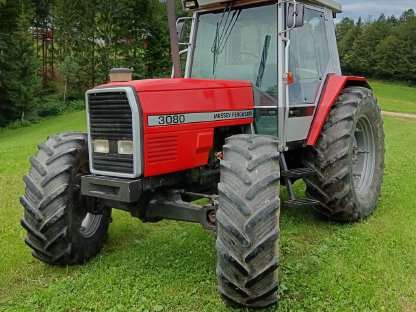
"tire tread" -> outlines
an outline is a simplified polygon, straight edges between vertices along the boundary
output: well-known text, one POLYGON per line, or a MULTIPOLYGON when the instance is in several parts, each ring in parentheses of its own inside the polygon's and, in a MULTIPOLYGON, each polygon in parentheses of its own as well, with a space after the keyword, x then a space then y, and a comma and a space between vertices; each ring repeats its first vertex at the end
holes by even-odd
POLYGON ((269 306, 277 301, 279 254, 278 250, 279 232, 279 216, 280 208, 279 191, 280 179, 278 145, 277 139, 269 136, 249 135, 235 135, 226 139, 226 144, 224 148, 224 158, 221 162, 221 181, 218 187, 220 198, 217 214, 217 262, 218 290, 225 303, 234 307, 240 307, 257 308, 269 306), (241 171, 230 170, 230 164, 235 168, 241 171))
MULTIPOLYGON (((382 120, 380 114, 381 110, 371 90, 363 87, 352 86, 345 88, 338 97, 329 113, 315 147, 311 147, 303 161, 305 166, 315 169, 318 174, 314 177, 303 178, 307 188, 306 193, 308 197, 321 201, 321 205, 315 208, 319 213, 332 220, 343 222, 357 221, 366 217, 371 213, 373 208, 363 212, 357 205, 354 198, 354 190, 351 186, 351 175, 349 167, 351 163, 351 151, 350 147, 354 133, 354 124, 364 99, 370 98, 372 112, 377 128, 381 129, 382 133, 380 135, 384 141, 384 133, 382 129, 382 120)), ((380 171, 382 172, 384 168, 384 160, 380 171)), ((384 148, 381 157, 384 159, 384 148)), ((380 188, 374 191, 380 193, 380 188)))
MULTIPOLYGON (((89 250, 74 249, 74 233, 70 229, 71 218, 68 211, 67 202, 70 195, 69 184, 70 176, 73 169, 77 153, 86 148, 87 138, 86 133, 67 133, 50 136, 46 142, 38 145, 38 152, 35 156, 30 158, 31 168, 28 175, 22 177, 26 185, 26 190, 20 200, 25 212, 21 222, 22 227, 27 231, 26 243, 32 250, 32 255, 41 261, 52 264, 67 265, 84 262, 97 253, 101 249, 106 237, 97 239, 98 245, 89 250)), ((107 227, 110 219, 110 214, 104 221, 103 227, 107 227)))

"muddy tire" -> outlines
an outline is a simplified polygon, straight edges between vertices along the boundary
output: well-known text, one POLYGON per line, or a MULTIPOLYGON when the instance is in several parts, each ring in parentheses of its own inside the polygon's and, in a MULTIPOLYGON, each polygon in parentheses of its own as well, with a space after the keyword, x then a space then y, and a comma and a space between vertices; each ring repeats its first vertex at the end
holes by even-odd
POLYGON ((236 135, 227 139, 223 149, 223 159, 221 163, 221 179, 218 186, 219 194, 219 206, 217 212, 217 241, 216 239, 218 288, 220 295, 226 304, 235 307, 241 306, 248 307, 264 307, 274 304, 277 300, 279 255, 279 224, 280 204, 279 195, 280 179, 278 144, 277 139, 269 136, 251 135, 236 135))
POLYGON ((40 144, 36 156, 30 158, 31 167, 28 175, 23 177, 26 187, 25 194, 19 199, 24 209, 24 216, 21 221, 21 225, 27 231, 26 244, 31 248, 33 256, 42 261, 50 264, 67 265, 82 263, 94 256, 100 251, 107 238, 108 229, 111 218, 111 208, 101 207, 95 199, 81 195, 80 184, 81 176, 89 173, 87 141, 87 135, 83 133, 67 133, 49 137, 45 144, 40 144))
POLYGON ((317 207, 318 212, 333 220, 344 222, 358 221, 367 217, 374 211, 380 195, 384 169, 384 132, 380 108, 371 90, 363 87, 346 87, 338 97, 327 118, 315 147, 310 149, 307 155, 304 159, 305 165, 314 168, 318 173, 316 177, 304 179, 307 186, 307 196, 320 201, 323 204, 317 207))

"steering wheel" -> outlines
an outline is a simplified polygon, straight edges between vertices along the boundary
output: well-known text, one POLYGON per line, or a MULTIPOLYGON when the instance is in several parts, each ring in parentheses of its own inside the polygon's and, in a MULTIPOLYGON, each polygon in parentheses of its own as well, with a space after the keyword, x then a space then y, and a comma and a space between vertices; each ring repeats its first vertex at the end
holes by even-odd
POLYGON ((256 59, 256 61, 258 61, 259 63, 260 59, 259 56, 251 52, 241 52, 240 55, 248 55, 256 59))

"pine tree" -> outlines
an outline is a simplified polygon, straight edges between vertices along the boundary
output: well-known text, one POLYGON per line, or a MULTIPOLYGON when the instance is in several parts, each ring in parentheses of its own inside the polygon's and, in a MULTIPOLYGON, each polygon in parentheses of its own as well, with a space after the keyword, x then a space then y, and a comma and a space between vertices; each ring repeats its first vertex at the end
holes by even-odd
POLYGON ((152 78, 169 77, 171 73, 172 63, 170 53, 170 42, 167 15, 166 4, 156 1, 152 1, 151 22, 147 28, 146 41, 147 44, 144 53, 145 74, 147 78, 152 78))
POLYGON ((27 31, 26 22, 22 20, 18 31, 11 36, 8 48, 4 54, 5 64, 4 71, 7 78, 4 82, 10 100, 14 105, 14 111, 23 121, 25 114, 30 113, 34 110, 40 85, 37 73, 39 68, 39 64, 35 56, 31 39, 27 31))
POLYGON ((0 74, 0 97, 1 101, 0 106, 0 124, 19 118, 23 120, 26 115, 34 111, 39 92, 39 80, 37 73, 39 66, 34 51, 29 32, 29 4, 25 1, 17 1, 12 4, 8 2, 2 5, 6 6, 9 14, 6 18, 11 23, 7 25, 9 29, 8 33, 1 33, 0 54, 0 67, 2 70, 0 74))

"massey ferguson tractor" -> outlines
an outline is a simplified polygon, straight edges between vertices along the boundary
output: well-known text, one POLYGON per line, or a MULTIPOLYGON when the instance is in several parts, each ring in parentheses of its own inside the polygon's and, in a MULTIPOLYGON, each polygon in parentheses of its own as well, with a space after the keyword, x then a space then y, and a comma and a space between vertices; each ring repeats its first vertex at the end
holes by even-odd
POLYGON ((344 222, 359 221, 369 216, 375 208, 380 194, 384 167, 384 131, 379 107, 366 78, 341 75, 333 18, 341 11, 341 5, 331 0, 277 0, 273 1, 253 0, 226 1, 218 0, 182 0, 183 7, 194 14, 176 21, 173 0, 167 0, 173 59, 173 78, 132 81, 116 70, 116 80, 86 91, 88 133, 66 133, 50 136, 39 148, 36 156, 30 158, 31 169, 24 179, 26 190, 20 201, 25 210, 21 225, 28 231, 25 241, 37 259, 53 265, 72 265, 86 262, 99 252, 106 240, 113 208, 124 210, 146 223, 169 219, 196 222, 215 232, 216 239, 218 290, 223 301, 229 306, 264 307, 277 303, 279 256, 279 214, 281 206, 299 208, 310 207, 329 219, 344 222), (296 198, 292 183, 302 178, 306 185, 306 198, 296 198), (284 202, 279 199, 279 189, 282 182, 289 196, 284 202), (181 79, 180 55, 187 57, 185 73, 181 79), (188 22, 191 26, 185 44, 183 38, 183 25, 188 22), (205 205, 195 205, 195 199, 205 198, 205 205))

